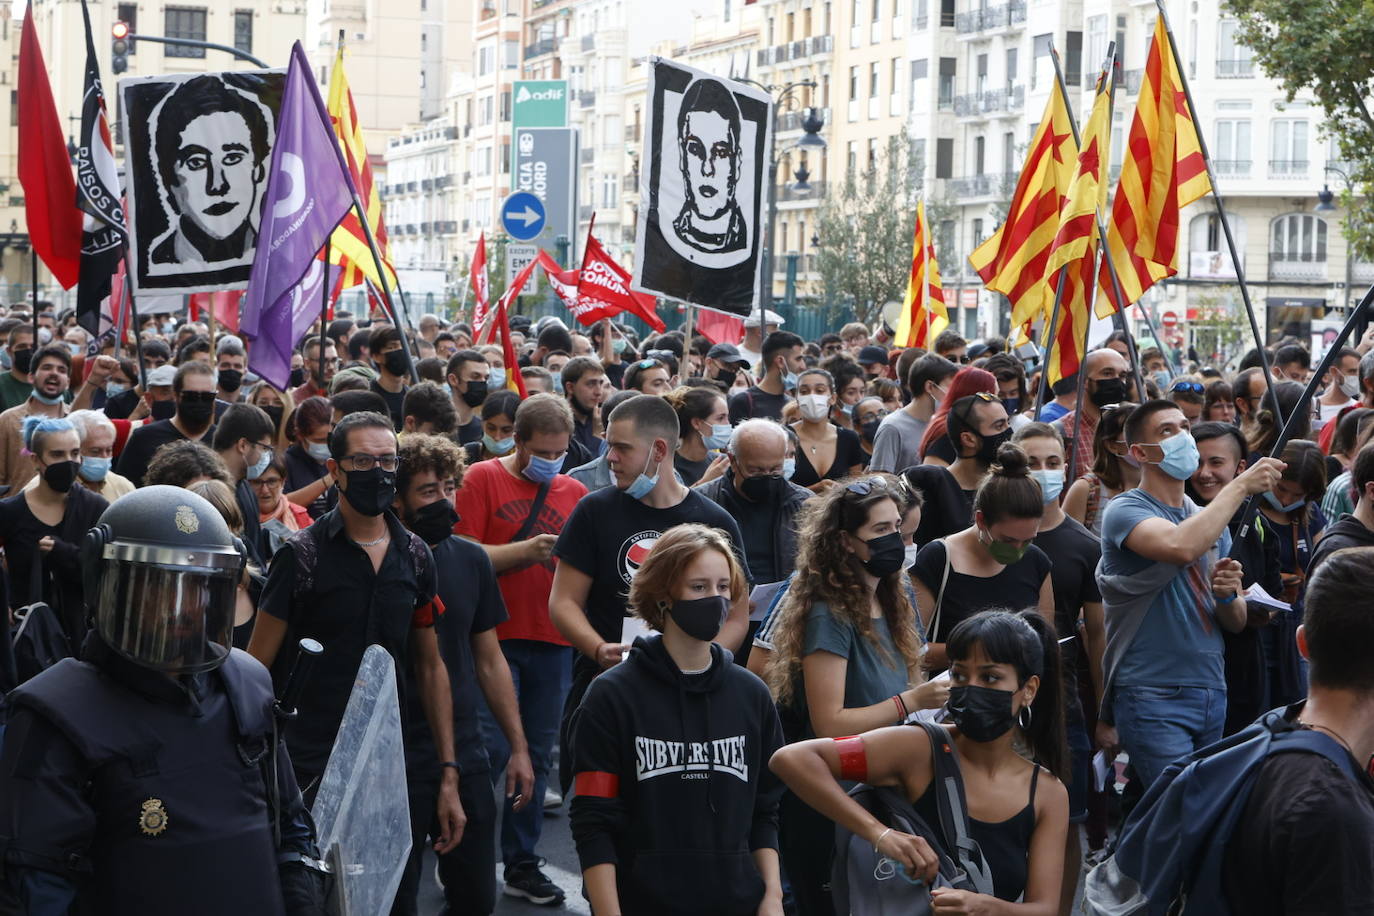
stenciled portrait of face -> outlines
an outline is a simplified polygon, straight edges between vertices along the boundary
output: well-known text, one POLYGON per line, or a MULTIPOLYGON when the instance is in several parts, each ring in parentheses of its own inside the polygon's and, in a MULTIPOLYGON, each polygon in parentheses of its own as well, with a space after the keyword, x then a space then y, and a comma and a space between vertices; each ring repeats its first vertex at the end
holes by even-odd
POLYGON ((700 251, 714 253, 739 251, 748 243, 745 221, 736 198, 741 166, 740 111, 733 94, 716 79, 698 79, 690 85, 683 97, 678 119, 679 162, 685 194, 682 210, 672 224, 682 242, 700 251))

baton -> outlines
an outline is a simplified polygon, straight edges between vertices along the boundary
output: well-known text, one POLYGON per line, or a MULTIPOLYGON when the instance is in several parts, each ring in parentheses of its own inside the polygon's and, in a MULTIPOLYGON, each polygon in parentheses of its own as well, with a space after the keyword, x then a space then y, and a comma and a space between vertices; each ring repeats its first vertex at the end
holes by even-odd
POLYGON ((298 700, 316 660, 323 652, 323 644, 309 637, 299 640, 299 650, 293 662, 281 697, 274 702, 273 712, 281 721, 290 721, 296 717, 298 700))
MULTIPOLYGON (((1365 313, 1374 301, 1374 286, 1372 286, 1361 299, 1329 347, 1308 382, 1300 401, 1286 419, 1268 457, 1280 457, 1292 434, 1294 425, 1298 417, 1304 415, 1319 384, 1334 363, 1339 352, 1344 346, 1357 325, 1368 320, 1365 313)), ((1247 537, 1257 511, 1257 495, 1253 494, 1247 498, 1242 511, 1243 522, 1233 543, 1230 556, 1234 557, 1242 541, 1247 537)), ((1279 410, 1279 405, 1274 403, 1275 410, 1279 410)))

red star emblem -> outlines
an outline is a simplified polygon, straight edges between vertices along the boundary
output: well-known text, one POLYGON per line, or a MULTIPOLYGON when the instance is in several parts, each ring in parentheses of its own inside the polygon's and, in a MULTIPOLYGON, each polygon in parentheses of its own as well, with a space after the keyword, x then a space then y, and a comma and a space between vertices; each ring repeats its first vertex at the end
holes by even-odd
POLYGON ((1100 154, 1098 148, 1098 138, 1094 136, 1087 147, 1083 150, 1079 157, 1080 173, 1089 175, 1095 179, 1099 179, 1100 165, 1100 154))
POLYGON ((1052 126, 1049 138, 1052 151, 1055 161, 1060 162, 1064 161, 1061 155, 1061 144, 1072 135, 1068 132, 1062 135, 1055 134, 1052 126))

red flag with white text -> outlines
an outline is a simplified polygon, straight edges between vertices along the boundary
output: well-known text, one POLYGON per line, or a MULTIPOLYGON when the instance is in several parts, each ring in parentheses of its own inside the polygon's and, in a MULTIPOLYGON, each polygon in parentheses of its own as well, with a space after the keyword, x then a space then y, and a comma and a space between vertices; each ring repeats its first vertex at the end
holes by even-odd
POLYGON ((486 253, 485 236, 484 231, 479 237, 478 245, 470 266, 470 285, 474 295, 473 318, 473 330, 474 342, 479 342, 490 310, 489 295, 489 287, 486 264, 486 253))
POLYGON ((626 311, 642 319, 661 334, 667 327, 655 312, 655 297, 633 291, 630 285, 632 275, 614 261, 592 234, 589 226, 583 263, 578 280, 578 302, 573 314, 580 323, 588 326, 604 318, 626 311))

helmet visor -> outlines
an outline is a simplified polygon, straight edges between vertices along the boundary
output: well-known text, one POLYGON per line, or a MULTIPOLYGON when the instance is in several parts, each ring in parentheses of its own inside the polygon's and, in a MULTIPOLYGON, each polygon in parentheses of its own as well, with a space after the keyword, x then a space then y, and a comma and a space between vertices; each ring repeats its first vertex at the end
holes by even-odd
POLYGON ((239 571, 235 569, 185 566, 169 566, 124 561, 111 557, 104 559, 96 614, 96 627, 102 638, 115 650, 139 665, 171 673, 187 673, 210 670, 222 662, 231 643, 239 571))

